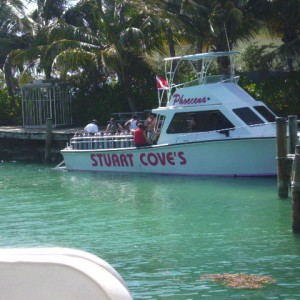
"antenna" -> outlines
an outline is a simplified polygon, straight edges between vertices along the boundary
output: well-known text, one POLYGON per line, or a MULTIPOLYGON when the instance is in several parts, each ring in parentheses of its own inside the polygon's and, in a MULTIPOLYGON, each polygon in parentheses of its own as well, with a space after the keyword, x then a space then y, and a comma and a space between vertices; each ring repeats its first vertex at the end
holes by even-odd
POLYGON ((229 40, 228 37, 225 23, 224 22, 224 27, 226 39, 227 43, 228 51, 231 51, 229 44, 229 40))
MULTIPOLYGON (((232 79, 234 78, 234 74, 235 72, 234 67, 234 63, 233 56, 229 56, 229 63, 231 78, 232 79)), ((228 51, 231 51, 229 43, 228 35, 227 32, 225 22, 224 23, 224 29, 227 43, 228 51)))

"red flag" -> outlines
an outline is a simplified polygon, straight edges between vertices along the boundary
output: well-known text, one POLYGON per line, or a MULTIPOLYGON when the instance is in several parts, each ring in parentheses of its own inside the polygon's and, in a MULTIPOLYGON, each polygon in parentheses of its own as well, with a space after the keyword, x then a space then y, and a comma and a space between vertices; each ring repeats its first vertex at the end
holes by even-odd
POLYGON ((165 79, 161 77, 157 76, 156 77, 156 85, 157 89, 168 89, 168 81, 165 79))

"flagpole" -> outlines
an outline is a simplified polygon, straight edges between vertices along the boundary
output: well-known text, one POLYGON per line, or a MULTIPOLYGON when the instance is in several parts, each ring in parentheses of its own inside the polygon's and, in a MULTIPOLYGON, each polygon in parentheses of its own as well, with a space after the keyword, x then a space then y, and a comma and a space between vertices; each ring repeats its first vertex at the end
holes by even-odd
POLYGON ((158 95, 158 102, 160 108, 161 106, 161 100, 160 95, 160 91, 161 90, 157 89, 158 95))
POLYGON ((159 106, 160 108, 162 104, 162 100, 164 92, 167 88, 169 91, 169 88, 168 81, 162 77, 156 76, 156 85, 158 92, 158 100, 159 106))

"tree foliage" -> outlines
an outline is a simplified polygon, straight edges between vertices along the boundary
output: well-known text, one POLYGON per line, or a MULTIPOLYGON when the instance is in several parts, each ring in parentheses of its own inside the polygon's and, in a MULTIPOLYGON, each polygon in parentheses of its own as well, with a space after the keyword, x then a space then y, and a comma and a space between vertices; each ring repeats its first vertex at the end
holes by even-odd
POLYGON ((300 83, 300 71, 283 74, 280 76, 269 76, 258 83, 254 81, 250 81, 248 78, 243 78, 241 83, 244 88, 256 99, 263 101, 279 116, 297 115, 300 116, 300 101, 299 97, 300 83))
MULTIPOLYGON (((0 6, 0 37, 2 45, 0 52, 0 67, 4 75, 8 94, 16 107, 14 96, 18 93, 19 85, 35 78, 58 78, 71 81, 74 87, 75 105, 78 109, 77 120, 85 120, 93 111, 104 118, 114 110, 136 111, 150 108, 156 95, 155 86, 155 75, 161 72, 158 66, 162 56, 174 56, 182 53, 231 50, 242 41, 250 44, 242 53, 243 61, 240 65, 249 69, 267 72, 271 70, 282 70, 286 64, 290 73, 299 67, 297 59, 299 52, 300 13, 299 0, 176 0, 172 1, 166 0, 81 0, 71 7, 67 0, 30 0, 26 2, 36 3, 36 8, 29 16, 24 7, 24 2, 19 0, 2 0, 0 6), (272 34, 282 39, 282 46, 266 46, 248 42, 265 28, 272 34), (80 117, 81 107, 85 107, 84 117, 80 117), (111 83, 111 78, 117 79, 111 83)), ((294 92, 288 95, 297 99, 299 93, 294 92)), ((271 93, 265 84, 267 93, 271 93)), ((290 103, 287 107, 296 107, 290 103)))
POLYGON ((278 52, 284 57, 287 63, 289 70, 293 72, 295 63, 297 63, 297 57, 300 53, 300 0, 274 0, 270 1, 266 0, 250 0, 248 4, 249 10, 263 20, 269 32, 278 37, 282 40, 283 44, 278 48, 278 52))

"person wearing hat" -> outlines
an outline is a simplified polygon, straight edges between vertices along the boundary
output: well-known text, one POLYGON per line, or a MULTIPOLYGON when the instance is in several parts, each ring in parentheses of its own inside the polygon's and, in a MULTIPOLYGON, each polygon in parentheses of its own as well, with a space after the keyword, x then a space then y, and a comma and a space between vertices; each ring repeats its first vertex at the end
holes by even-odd
POLYGON ((84 131, 90 135, 94 135, 97 131, 98 132, 97 120, 93 119, 95 120, 92 120, 89 124, 85 126, 84 131))

